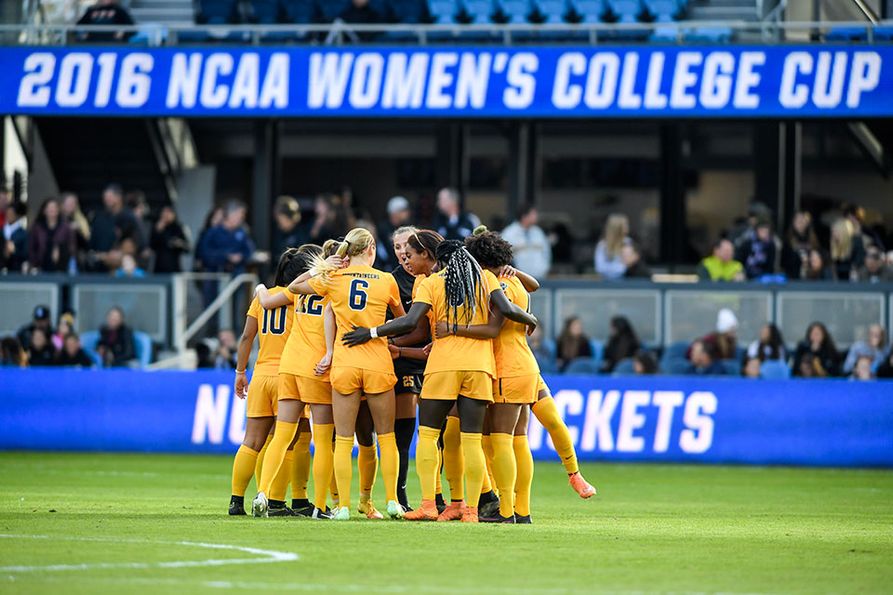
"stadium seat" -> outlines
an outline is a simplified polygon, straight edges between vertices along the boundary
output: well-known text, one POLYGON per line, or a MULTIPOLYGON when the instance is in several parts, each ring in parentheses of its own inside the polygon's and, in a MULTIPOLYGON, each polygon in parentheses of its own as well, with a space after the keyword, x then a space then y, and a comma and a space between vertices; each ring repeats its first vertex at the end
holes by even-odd
POLYGON ((727 375, 732 376, 741 376, 741 364, 739 360, 731 359, 726 360, 722 360, 721 363, 726 372, 727 375))
POLYGON ((644 0, 645 7, 648 13, 653 17, 655 22, 668 23, 677 20, 680 9, 678 2, 675 0, 644 0))
POLYGON ((458 0, 428 0, 428 11, 432 19, 435 24, 455 24, 459 11, 458 0))
POLYGON ((570 362, 570 363, 564 371, 565 374, 588 375, 593 375, 598 374, 600 370, 600 366, 598 362, 589 358, 578 358, 570 362))
POLYGON ((667 346, 663 354, 663 359, 672 358, 681 358, 685 359, 690 345, 688 342, 676 342, 667 346))
POLYGON ((542 23, 549 24, 563 24, 568 11, 568 4, 566 0, 534 0, 533 4, 535 13, 539 18, 542 23))
POLYGON ((553 361, 557 358, 557 345, 555 340, 549 338, 545 338, 542 343, 543 347, 549 352, 551 357, 553 361))
POLYGON ((418 24, 427 22, 427 3, 423 0, 389 0, 387 4, 388 12, 388 16, 395 22, 403 24, 418 24))
POLYGON ((313 0, 282 0, 282 8, 285 18, 288 22, 300 24, 311 24, 318 21, 318 13, 313 0))
POLYGON ((140 331, 134 331, 134 345, 136 357, 139 363, 139 368, 147 368, 152 359, 152 342, 149 335, 140 331))
POLYGON ((662 361, 661 364, 661 369, 665 374, 672 375, 685 375, 689 373, 690 363, 686 358, 670 358, 662 361))
POLYGON ((556 374, 560 371, 557 365, 554 361, 543 361, 537 360, 538 365, 540 369, 540 374, 556 374))
POLYGON ((529 22, 529 18, 533 11, 533 7, 530 0, 497 0, 497 11, 502 20, 511 24, 524 24, 529 22))
POLYGON ((86 331, 80 334, 80 338, 82 347, 89 357, 93 360, 97 367, 103 367, 103 362, 96 350, 97 345, 99 341, 100 335, 99 331, 86 331))
POLYGON ((237 0, 198 0, 196 4, 197 10, 195 17, 196 23, 213 25, 238 23, 240 19, 237 0))
POLYGON ((726 43, 731 41, 733 33, 731 27, 719 26, 712 27, 698 27, 685 33, 685 39, 690 42, 719 43, 726 43))
POLYGON ((619 23, 635 23, 642 11, 642 7, 639 0, 607 0, 609 10, 619 23))
POLYGON ((604 342, 599 340, 591 339, 589 340, 590 346, 592 353, 592 360, 598 364, 602 361, 603 357, 604 349, 604 342))
POLYGON ((462 5, 462 12, 468 19, 471 24, 491 24, 493 15, 497 12, 493 0, 463 0, 462 5))
POLYGON ((833 26, 826 32, 824 37, 826 41, 867 41, 867 34, 866 27, 846 26, 833 26))
POLYGON ((613 371, 613 375, 618 376, 628 375, 632 375, 635 373, 634 364, 634 360, 631 358, 626 358, 618 362, 613 371))
POLYGON ((760 374, 761 378, 771 380, 780 380, 790 378, 791 371, 786 362, 779 360, 765 360, 761 365, 760 374))
POLYGON ((250 5, 250 21, 254 23, 263 24, 275 24, 283 22, 288 15, 283 13, 281 6, 278 0, 251 0, 250 5))
POLYGON ((575 16, 580 22, 588 24, 602 22, 606 11, 605 7, 604 0, 570 0, 570 6, 575 16))
POLYGON ((328 23, 332 22, 341 15, 342 12, 347 8, 350 3, 350 0, 316 0, 316 7, 322 21, 328 23))

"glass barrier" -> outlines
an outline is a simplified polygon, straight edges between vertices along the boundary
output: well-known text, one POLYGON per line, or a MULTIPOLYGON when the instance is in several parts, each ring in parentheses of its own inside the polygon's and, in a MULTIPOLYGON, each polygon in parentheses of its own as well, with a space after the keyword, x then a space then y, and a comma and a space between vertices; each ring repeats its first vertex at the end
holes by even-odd
POLYGON ((739 320, 738 345, 746 345, 758 338, 761 327, 772 320, 772 293, 768 291, 758 291, 736 292, 708 290, 667 290, 665 294, 665 327, 664 344, 691 341, 716 330, 717 315, 722 308, 730 308, 739 320))
POLYGON ((660 344, 661 314, 661 292, 656 289, 584 289, 555 289, 557 304, 555 319, 550 327, 555 329, 554 335, 559 334, 566 319, 572 315, 580 318, 586 333, 590 338, 605 341, 610 337, 610 319, 615 316, 624 316, 629 319, 642 342, 651 345, 660 344))
POLYGON ((156 342, 167 344, 168 335, 168 296, 167 285, 112 283, 73 284, 72 291, 72 306, 77 313, 78 332, 99 329, 104 323, 108 310, 115 306, 121 307, 125 314, 125 319, 130 327, 147 333, 156 342))
POLYGON ((9 283, 5 282, 0 285, 0 335, 14 334, 23 326, 32 320, 34 308, 39 305, 49 306, 52 325, 55 327, 59 314, 59 302, 60 286, 55 283, 43 282, 35 282, 9 283))
POLYGON ((531 313, 535 315, 539 322, 539 327, 542 331, 544 337, 551 337, 561 331, 555 327, 552 320, 554 297, 552 291, 540 289, 536 292, 531 294, 531 313))
POLYGON ((787 343, 792 346, 804 338, 808 326, 815 321, 825 323, 837 346, 848 346, 854 342, 866 338, 868 327, 872 324, 884 324, 884 295, 879 293, 831 292, 790 292, 780 291, 776 297, 776 321, 787 343))

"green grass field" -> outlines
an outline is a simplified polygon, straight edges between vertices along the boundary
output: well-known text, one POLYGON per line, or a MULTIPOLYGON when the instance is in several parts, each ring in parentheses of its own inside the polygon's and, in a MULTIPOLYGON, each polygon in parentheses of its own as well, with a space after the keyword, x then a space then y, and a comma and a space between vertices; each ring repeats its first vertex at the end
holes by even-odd
POLYGON ((593 501, 580 501, 569 489, 560 465, 537 464, 533 499, 534 526, 415 524, 388 521, 318 522, 302 519, 228 518, 230 458, 218 457, 28 453, 1 453, 0 458, 0 593, 116 593, 127 592, 220 593, 242 591, 336 593, 507 593, 514 594, 620 592, 890 592, 893 581, 893 473, 883 471, 647 465, 589 465, 583 470, 601 491, 593 501))

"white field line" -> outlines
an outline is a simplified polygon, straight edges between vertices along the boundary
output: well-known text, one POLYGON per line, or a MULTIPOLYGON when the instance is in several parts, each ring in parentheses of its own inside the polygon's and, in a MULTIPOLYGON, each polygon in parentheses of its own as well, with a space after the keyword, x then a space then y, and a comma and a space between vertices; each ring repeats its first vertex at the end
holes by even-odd
POLYGON ((20 565, 0 566, 0 572, 14 573, 117 569, 169 569, 286 562, 298 560, 299 556, 293 553, 224 544, 182 541, 149 541, 142 539, 135 539, 104 537, 73 537, 38 535, 0 534, 0 539, 51 539, 59 541, 154 544, 199 548, 203 549, 237 551, 261 557, 211 559, 187 561, 151 562, 109 562, 45 565, 34 566, 20 565))

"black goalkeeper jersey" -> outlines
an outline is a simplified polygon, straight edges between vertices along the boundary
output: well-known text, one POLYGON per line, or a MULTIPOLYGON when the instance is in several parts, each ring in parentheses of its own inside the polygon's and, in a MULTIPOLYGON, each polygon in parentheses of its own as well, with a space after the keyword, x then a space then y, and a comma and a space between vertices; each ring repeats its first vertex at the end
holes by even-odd
MULTIPOLYGON (((412 304, 412 292, 415 280, 415 277, 409 274, 402 266, 397 266, 392 273, 397 283, 399 289, 401 301, 406 312, 408 312, 412 304)), ((394 361, 395 374, 399 377, 410 375, 424 374, 425 368, 425 361, 406 358, 399 358, 394 361)), ((410 346, 420 348, 425 346, 428 342, 424 342, 410 346)), ((389 313, 388 319, 392 318, 389 313)))

